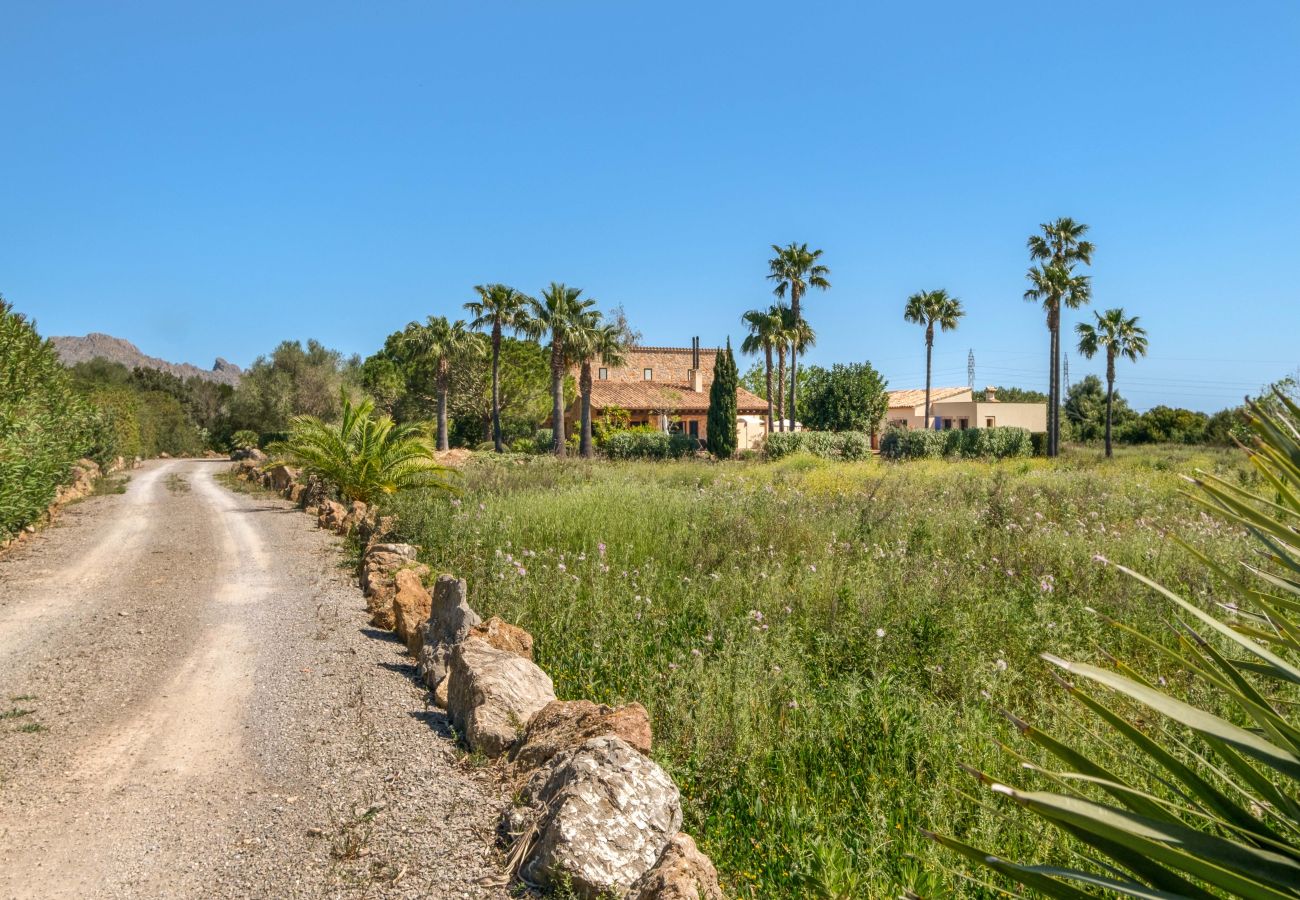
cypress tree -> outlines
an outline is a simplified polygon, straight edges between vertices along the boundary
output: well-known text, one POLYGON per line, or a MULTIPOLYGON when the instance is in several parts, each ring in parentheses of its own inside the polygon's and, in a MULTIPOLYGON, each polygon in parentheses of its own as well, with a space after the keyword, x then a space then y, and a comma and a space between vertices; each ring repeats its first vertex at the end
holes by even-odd
POLYGON ((738 373, 728 338, 726 347, 716 355, 712 382, 710 390, 710 400, 707 419, 707 438, 708 450, 718 459, 728 459, 735 455, 737 447, 737 401, 738 373))

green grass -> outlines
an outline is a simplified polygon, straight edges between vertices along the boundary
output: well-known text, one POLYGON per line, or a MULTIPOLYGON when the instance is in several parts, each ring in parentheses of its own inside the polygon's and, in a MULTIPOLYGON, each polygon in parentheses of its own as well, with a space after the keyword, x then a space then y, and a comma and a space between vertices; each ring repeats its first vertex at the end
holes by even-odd
POLYGON ((1194 597, 1205 597, 1213 585, 1169 535, 1178 534, 1219 561, 1245 555, 1242 536, 1201 515, 1182 497, 1179 473, 1198 466, 1238 480, 1252 477, 1236 454, 1180 448, 1122 450, 1110 465, 1095 451, 1077 450, 1058 461, 834 463, 797 455, 775 463, 559 463, 546 459, 477 462, 466 469, 459 498, 409 494, 397 499, 402 537, 421 545, 427 563, 468 578, 474 607, 518 623, 535 634, 538 662, 552 674, 560 697, 646 704, 655 727, 654 755, 682 786, 687 828, 714 859, 730 892, 742 897, 889 897, 909 887, 924 896, 1003 896, 960 875, 961 866, 918 831, 932 827, 1015 857, 1049 858, 1063 850, 1057 834, 974 801, 960 762, 997 774, 1018 765, 996 742, 1017 743, 998 708, 1010 709, 1046 731, 1078 727, 1036 654, 1048 649, 1074 659, 1097 660, 1102 647, 1121 653, 1133 647, 1083 609, 1096 606, 1151 634, 1167 629, 1167 608, 1097 559, 1120 561, 1194 597))

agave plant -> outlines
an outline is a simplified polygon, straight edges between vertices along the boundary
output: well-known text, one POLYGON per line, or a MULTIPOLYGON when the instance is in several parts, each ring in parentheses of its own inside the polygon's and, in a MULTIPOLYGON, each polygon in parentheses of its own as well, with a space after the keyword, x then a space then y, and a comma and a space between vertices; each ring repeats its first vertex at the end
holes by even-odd
POLYGON ((929 834, 938 843, 1014 881, 1029 895, 1069 898, 1095 897, 1100 892, 1138 898, 1300 898, 1300 720, 1297 716, 1300 649, 1300 408, 1279 390, 1269 400, 1250 404, 1251 443, 1245 448, 1271 496, 1262 496, 1198 470, 1190 496, 1207 511, 1244 529, 1259 543, 1259 557, 1229 571, 1196 553, 1230 593, 1217 603, 1217 616, 1128 568, 1115 567, 1146 585, 1171 605, 1179 633, 1175 648, 1113 620, 1109 621, 1221 700, 1214 711, 1176 697, 1163 679, 1152 682, 1122 660, 1109 669, 1044 655, 1062 674, 1056 678, 1070 697, 1108 729, 1123 758, 1123 768, 1074 750, 1066 739, 1051 736, 1008 714, 1022 735, 1059 762, 1060 771, 1022 762, 1054 787, 1046 791, 1023 790, 971 769, 981 784, 1078 840, 1078 865, 1031 865, 1004 860, 948 836, 929 834), (1137 718, 1129 712, 1143 707, 1156 715, 1137 718))
POLYGON ((434 448, 416 425, 395 423, 387 416, 374 417, 374 402, 367 398, 355 404, 341 391, 342 416, 339 424, 330 424, 312 416, 303 415, 293 418, 289 438, 270 447, 277 457, 302 467, 305 474, 316 475, 337 487, 343 497, 371 504, 383 497, 414 486, 427 486, 442 490, 452 490, 447 479, 451 470, 436 464, 434 448))

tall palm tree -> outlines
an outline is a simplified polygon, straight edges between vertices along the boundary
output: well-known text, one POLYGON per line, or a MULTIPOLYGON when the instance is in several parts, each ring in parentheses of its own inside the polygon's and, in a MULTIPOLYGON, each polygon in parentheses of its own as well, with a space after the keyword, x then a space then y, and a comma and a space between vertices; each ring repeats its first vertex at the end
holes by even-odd
POLYGON ((796 401, 795 380, 797 372, 794 364, 795 354, 801 354, 816 345, 816 333, 805 319, 798 318, 792 308, 779 304, 775 307, 782 319, 782 327, 781 331, 785 345, 789 347, 791 361, 790 374, 789 406, 788 408, 789 430, 793 431, 798 418, 798 411, 794 405, 796 401))
POLYGON ((580 366, 579 388, 580 392, 580 439, 579 454, 585 458, 594 458, 594 446, 592 432, 592 361, 598 357, 606 366, 620 366, 624 364, 624 330, 618 323, 604 321, 599 312, 592 310, 581 318, 578 326, 570 336, 571 357, 577 360, 580 366))
MULTIPOLYGON (((773 293, 782 300, 789 293, 794 321, 802 321, 801 301, 809 286, 824 290, 831 287, 828 277, 831 271, 818 261, 823 251, 819 249, 810 251, 807 244, 792 243, 783 248, 773 243, 772 248, 776 255, 769 261, 768 279, 777 282, 773 293)), ((790 399, 789 406, 790 430, 794 430, 796 410, 797 348, 791 345, 790 352, 790 399)))
POLYGON ((944 331, 955 330, 959 320, 965 313, 958 298, 949 296, 944 289, 924 291, 912 295, 908 298, 904 313, 904 320, 925 326, 926 356, 925 422, 926 429, 931 428, 931 389, 932 355, 936 323, 944 331))
POLYGON ((451 322, 444 316, 430 316, 424 324, 413 322, 408 325, 398 340, 398 350, 413 364, 430 368, 434 379, 437 407, 437 429, 436 446, 440 451, 449 449, 448 408, 452 364, 458 357, 482 350, 481 335, 471 331, 464 319, 451 322))
POLYGON ((1090 286, 1088 277, 1074 274, 1075 264, 1090 265, 1095 245, 1083 239, 1089 227, 1066 216, 1040 226, 1042 233, 1029 236, 1027 243, 1031 258, 1041 264, 1030 269, 1028 274, 1032 287, 1025 292, 1025 300, 1041 302, 1046 312, 1050 336, 1049 365, 1048 456, 1059 455, 1060 408, 1061 402, 1060 356, 1060 316, 1062 304, 1075 309, 1090 301, 1090 286), (1049 269, 1061 270, 1050 274, 1049 269))
POLYGON ((564 418, 563 384, 568 365, 571 359, 568 347, 570 333, 580 329, 583 317, 596 302, 592 299, 581 299, 581 289, 569 287, 561 283, 552 282, 539 299, 530 299, 530 318, 525 330, 535 340, 549 334, 551 355, 553 453, 562 458, 566 453, 564 418))
POLYGON ((500 415, 499 359, 503 332, 507 329, 516 334, 527 330, 531 298, 507 285, 495 283, 487 285, 476 285, 474 289, 479 295, 479 299, 465 303, 464 308, 474 317, 470 324, 474 329, 490 328, 492 361, 491 414, 494 449, 498 454, 504 451, 500 415))
POLYGON ((1112 455, 1112 412, 1116 372, 1115 365, 1117 358, 1122 356, 1136 363, 1139 356, 1147 355, 1148 343, 1145 329, 1138 325, 1138 317, 1126 317, 1123 308, 1114 308, 1101 313, 1094 313, 1096 324, 1080 323, 1075 326, 1079 337, 1078 350, 1086 357, 1091 359, 1100 349, 1105 348, 1107 364, 1107 388, 1105 442, 1105 454, 1109 459, 1112 455))
POLYGON ((742 322, 750 329, 750 334, 742 341, 741 349, 745 354, 754 355, 761 351, 764 352, 767 407, 767 418, 766 423, 767 433, 772 433, 774 426, 773 358, 773 349, 782 343, 782 330, 784 323, 777 304, 765 310, 761 309, 750 310, 742 316, 742 322))

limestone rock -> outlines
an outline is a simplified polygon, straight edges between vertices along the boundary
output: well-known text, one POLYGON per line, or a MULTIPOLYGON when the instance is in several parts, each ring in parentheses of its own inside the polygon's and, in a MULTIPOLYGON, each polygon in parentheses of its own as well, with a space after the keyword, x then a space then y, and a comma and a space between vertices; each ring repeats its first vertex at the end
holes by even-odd
POLYGON ((307 509, 319 506, 323 502, 328 499, 328 493, 325 484, 316 476, 309 476, 304 483, 304 489, 298 501, 300 508, 307 509))
POLYGON ((394 626, 394 631, 413 654, 417 654, 423 642, 423 630, 430 613, 432 599, 415 570, 410 568, 403 568, 394 573, 396 589, 392 603, 394 626))
POLYGON ((337 530, 345 518, 347 513, 342 504, 328 499, 321 501, 318 516, 318 525, 329 530, 337 530))
POLYGON ((283 464, 279 464, 267 470, 265 474, 269 479, 269 487, 277 492, 283 492, 298 479, 299 473, 297 469, 283 464))
POLYGON ((525 630, 507 622, 494 615, 488 621, 474 626, 470 633, 483 639, 496 648, 510 652, 529 660, 533 660, 533 637, 525 630))
POLYGON ((623 896, 660 858, 671 837, 679 831, 682 817, 679 790, 660 766, 618 737, 604 735, 558 755, 529 779, 523 798, 536 809, 537 840, 525 859, 520 874, 543 887, 555 885, 566 874, 579 897, 623 896))
POLYGON ((448 672, 453 648, 470 634, 471 630, 481 622, 480 618, 467 602, 467 589, 465 581, 449 575, 441 575, 434 586, 432 605, 425 631, 423 645, 419 654, 419 671, 427 687, 435 688, 444 681, 448 672))
POLYGON ((360 525, 367 518, 368 506, 363 501, 353 501, 346 509, 344 517, 335 527, 339 534, 347 534, 360 525))
POLYGON ((515 654, 495 648, 482 639, 471 636, 456 645, 452 653, 449 674, 447 709, 454 725, 471 748, 494 758, 509 750, 535 713, 556 697, 550 676, 532 662, 515 654))
POLYGON ((448 703, 448 697, 449 679, 444 677, 433 689, 433 699, 434 705, 441 709, 447 709, 448 703))
POLYGON ((716 870, 709 858, 699 851, 693 839, 685 833, 678 833, 672 837, 658 861, 631 887, 626 900, 725 900, 718 882, 716 870))
POLYGON ((526 770, 541 767, 559 753, 581 745, 594 738, 609 735, 616 736, 643 754, 648 754, 652 744, 652 732, 647 712, 640 702, 614 707, 585 700, 567 701, 555 700, 539 711, 530 722, 524 738, 513 750, 511 759, 519 769, 526 770))

